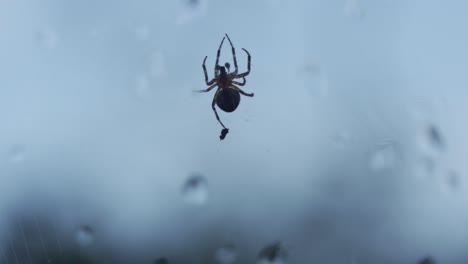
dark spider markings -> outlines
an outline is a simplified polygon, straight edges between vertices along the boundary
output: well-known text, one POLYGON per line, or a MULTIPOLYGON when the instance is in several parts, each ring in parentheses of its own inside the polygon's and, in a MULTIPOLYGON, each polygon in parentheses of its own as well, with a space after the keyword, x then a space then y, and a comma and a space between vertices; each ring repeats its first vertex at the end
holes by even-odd
POLYGON ((236 58, 235 49, 228 35, 225 34, 218 49, 214 71, 215 76, 212 80, 208 81, 208 76, 205 64, 207 56, 204 58, 202 67, 203 67, 206 85, 210 86, 203 90, 196 90, 196 92, 208 92, 217 86, 217 89, 212 102, 212 108, 218 121, 223 127, 220 137, 220 141, 224 139, 229 131, 221 121, 215 108, 215 104, 222 110, 226 112, 234 112, 240 103, 240 94, 250 97, 254 97, 254 93, 246 93, 237 86, 243 86, 247 83, 245 77, 250 74, 251 64, 251 57, 249 53, 246 49, 242 48, 248 55, 247 71, 243 73, 238 74, 238 66, 236 58), (235 69, 233 72, 230 72, 230 64, 226 62, 224 66, 218 65, 221 51, 221 48, 226 37, 231 45, 234 65, 235 69), (242 78, 242 82, 234 80, 242 78))

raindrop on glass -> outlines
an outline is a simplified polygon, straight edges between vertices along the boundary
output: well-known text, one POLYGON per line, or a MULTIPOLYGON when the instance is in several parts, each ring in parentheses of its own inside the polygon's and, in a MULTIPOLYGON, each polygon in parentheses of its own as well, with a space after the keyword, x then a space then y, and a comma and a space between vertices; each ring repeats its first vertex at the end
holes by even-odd
POLYGON ((329 94, 329 79, 327 73, 319 65, 313 64, 309 64, 302 68, 300 73, 303 77, 305 87, 313 96, 324 97, 329 94))
POLYGON ((437 126, 436 126, 432 124, 427 127, 427 131, 426 131, 429 143, 431 144, 434 149, 439 150, 443 150, 445 146, 444 140, 437 126))
POLYGON ((37 39, 39 44, 42 48, 51 50, 57 47, 59 40, 58 36, 55 31, 49 28, 45 28, 45 29, 40 30, 37 35, 37 39))
POLYGON ((140 25, 142 26, 138 26, 135 31, 136 36, 139 40, 143 41, 148 39, 150 35, 151 31, 149 27, 144 25, 140 25))
POLYGON ((369 163, 370 168, 375 171, 380 171, 392 169, 396 166, 399 159, 399 152, 397 146, 394 142, 389 141, 381 144, 377 147, 371 155, 369 163))
POLYGON ((186 4, 191 7, 194 8, 195 8, 200 4, 200 0, 185 0, 186 4))
POLYGON ((179 15, 178 15, 176 23, 180 25, 183 24, 187 24, 191 22, 198 17, 203 16, 206 12, 207 1, 205 0, 185 0, 181 1, 183 2, 179 15))
POLYGON ((236 249, 233 245, 226 245, 224 246, 219 248, 215 253, 215 258, 217 262, 217 263, 224 264, 231 264, 235 262, 237 258, 237 254, 236 249))
POLYGON ((166 63, 164 53, 161 51, 156 51, 152 53, 151 53, 149 57, 149 62, 148 69, 150 76, 156 78, 160 78, 166 75, 166 63))
POLYGON ((312 64, 308 64, 303 68, 303 72, 306 73, 313 75, 317 75, 320 74, 321 70, 320 66, 316 64, 314 64, 310 63, 312 64))
POLYGON ((424 178, 433 175, 435 171, 437 166, 436 163, 432 157, 428 156, 424 156, 415 162, 414 172, 417 177, 419 177, 424 178))
POLYGON ((419 122, 433 119, 436 115, 436 103, 431 100, 422 100, 414 102, 412 104, 408 105, 408 111, 410 115, 414 120, 419 122))
POLYGON ((169 264, 169 263, 168 259, 164 257, 160 257, 153 261, 153 264, 169 264))
POLYGON ((358 0, 345 0, 344 11, 345 15, 354 19, 360 19, 364 18, 365 14, 360 5, 358 0))
POLYGON ((276 242, 263 248, 259 253, 257 264, 283 264, 287 263, 287 252, 280 242, 276 242))
POLYGON ((89 226, 87 225, 83 225, 85 226, 81 226, 77 231, 76 236, 76 240, 79 245, 83 247, 85 247, 91 245, 94 241, 94 233, 93 229, 89 226))
POLYGON ((452 170, 453 171, 449 171, 445 176, 446 177, 445 180, 448 188, 452 191, 456 190, 460 188, 461 182, 460 176, 457 172, 452 170))
POLYGON ((425 257, 418 262, 418 264, 436 264, 435 260, 432 257, 428 256, 426 257, 425 257))
POLYGON ((198 174, 193 174, 187 179, 182 188, 182 193, 187 203, 198 205, 202 205, 205 204, 208 198, 208 188, 207 183, 205 179, 202 175, 198 174))
POLYGON ((333 139, 334 143, 338 146, 345 146, 351 142, 352 140, 350 133, 349 133, 346 131, 340 131, 336 133, 335 133, 333 137, 333 139))
POLYGON ((135 94, 138 98, 143 99, 148 97, 151 93, 151 87, 149 78, 146 75, 142 74, 138 76, 137 76, 135 80, 134 89, 135 94))
POLYGON ((9 161, 13 163, 20 163, 24 161, 25 159, 25 151, 26 153, 24 146, 20 145, 15 145, 11 147, 8 153, 9 161))
POLYGON ((104 29, 100 27, 92 27, 94 28, 89 29, 88 33, 91 38, 97 39, 102 37, 104 32, 104 29))

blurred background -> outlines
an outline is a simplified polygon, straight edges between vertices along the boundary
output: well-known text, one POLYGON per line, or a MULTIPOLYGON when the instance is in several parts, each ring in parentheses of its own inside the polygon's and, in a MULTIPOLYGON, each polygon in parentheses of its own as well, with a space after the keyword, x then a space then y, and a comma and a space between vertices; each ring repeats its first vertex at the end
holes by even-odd
MULTIPOLYGON (((249 0, 144 0, 138 1, 0 0, 0 263, 223 263, 352 263, 468 263, 468 194, 466 157, 468 153, 468 126, 463 116, 467 111, 468 29, 467 2, 427 0, 249 0), (252 70, 243 91, 256 93, 254 98, 244 97, 234 113, 217 112, 230 131, 224 141, 219 140, 220 129, 210 105, 215 93, 192 93, 206 87, 201 64, 207 55, 208 76, 212 79, 217 47, 226 32, 234 43, 241 73, 247 69, 247 56, 240 48, 246 48, 252 54, 252 70)), ((220 63, 233 62, 229 46, 223 46, 220 63)))

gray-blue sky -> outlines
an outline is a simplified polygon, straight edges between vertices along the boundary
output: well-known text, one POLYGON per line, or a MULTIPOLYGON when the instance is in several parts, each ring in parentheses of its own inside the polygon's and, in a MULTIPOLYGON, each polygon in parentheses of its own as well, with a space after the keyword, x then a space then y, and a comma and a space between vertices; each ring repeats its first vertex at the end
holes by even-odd
MULTIPOLYGON (((462 114, 466 111, 465 73, 468 68, 466 3, 462 1, 311 1, 201 1, 200 7, 188 6, 182 1, 40 1, 0 1, 0 149, 0 204, 3 250, 13 260, 8 239, 20 223, 52 221, 65 248, 76 246, 74 232, 82 225, 91 225, 97 235, 88 253, 99 258, 126 261, 132 257, 147 262, 161 255, 194 262, 211 261, 216 248, 224 243, 234 243, 238 249, 239 261, 252 263, 262 247, 280 239, 289 249, 290 263, 353 263, 413 263, 426 255, 432 255, 443 263, 466 263, 468 234, 462 226, 468 221, 465 158, 468 149, 467 130, 462 114), (240 48, 247 48, 252 55, 252 71, 247 80, 246 91, 256 93, 254 98, 242 97, 238 111, 229 114, 219 111, 221 118, 230 131, 223 143, 218 138, 220 130, 210 106, 214 94, 193 94, 192 90, 205 88, 201 63, 207 54, 208 75, 212 76, 216 50, 224 34, 228 32, 235 45, 241 70, 246 68, 246 57, 240 48), (188 205, 181 194, 183 183, 193 172, 205 175, 209 198, 204 206, 188 205), (444 149, 434 148, 427 136, 427 128, 435 125, 443 136, 444 149)), ((221 62, 231 61, 230 50, 224 46, 221 62)))

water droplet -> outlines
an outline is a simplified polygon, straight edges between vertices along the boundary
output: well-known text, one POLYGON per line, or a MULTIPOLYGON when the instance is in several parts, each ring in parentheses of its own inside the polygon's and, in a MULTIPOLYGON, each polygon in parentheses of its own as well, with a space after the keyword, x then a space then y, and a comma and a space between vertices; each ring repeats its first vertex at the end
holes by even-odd
POLYGON ((79 228, 76 234, 76 240, 79 245, 83 247, 85 247, 91 245, 94 241, 94 233, 93 229, 89 226, 88 225, 84 225, 79 228))
POLYGON ((260 252, 258 258, 257 264, 283 264, 287 263, 287 253, 286 249, 282 246, 280 242, 276 242, 263 248, 260 252))
POLYGON ((188 203, 197 205, 201 205, 205 204, 208 198, 208 190, 207 183, 205 179, 202 175, 198 174, 193 174, 188 178, 183 186, 182 191, 183 195, 185 199, 188 203))
POLYGON ((310 63, 311 64, 307 64, 303 69, 303 72, 309 74, 313 75, 317 75, 320 74, 321 70, 320 66, 316 64, 310 63))
POLYGON ((429 156, 424 156, 415 162, 414 172, 417 177, 425 178, 434 174, 437 165, 433 158, 429 156))
POLYGON ((418 264, 436 264, 435 260, 432 257, 428 256, 426 257, 425 257, 418 262, 418 264))
POLYGON ((138 26, 135 31, 136 36, 139 40, 143 41, 148 39, 150 35, 151 31, 149 27, 145 25, 140 25, 142 26, 138 26))
POLYGON ((168 259, 164 257, 159 257, 161 258, 157 258, 153 263, 154 264, 169 264, 169 263, 168 259))
POLYGON ((425 99, 427 100, 418 100, 415 102, 413 102, 407 106, 407 110, 410 115, 414 120, 419 122, 433 119, 436 115, 437 111, 436 112, 437 107, 435 102, 432 100, 425 99))
POLYGON ((396 143, 391 141, 389 141, 381 144, 375 149, 371 156, 369 164, 370 168, 375 171, 380 171, 392 169, 396 166, 399 159, 399 152, 396 143))
POLYGON ((439 150, 443 150, 445 145, 445 144, 439 129, 434 125, 432 124, 427 127, 427 131, 426 131, 428 139, 433 148, 439 150))
POLYGON ((24 146, 20 145, 13 145, 10 149, 8 154, 10 162, 15 163, 20 163, 24 161, 25 159, 25 154, 26 152, 24 146))
POLYGON ((92 28, 89 32, 89 36, 93 37, 91 38, 96 38, 99 34, 99 32, 96 28, 92 28))
POLYGON ((221 247, 216 251, 215 256, 216 261, 221 264, 231 264, 235 262, 237 258, 237 254, 236 249, 233 245, 226 245, 222 247, 221 247))
POLYGON ((303 77, 304 84, 307 90, 311 92, 313 96, 324 97, 329 94, 329 80, 328 75, 325 70, 318 65, 314 64, 307 64, 300 72, 303 77))
POLYGON ((59 40, 58 36, 55 31, 49 28, 45 28, 45 29, 40 30, 37 35, 37 39, 40 46, 43 48, 51 50, 57 47, 59 40))
POLYGON ((191 7, 193 8, 197 7, 200 3, 200 0, 185 0, 186 4, 191 7))
POLYGON ((365 13, 360 6, 358 0, 345 0, 344 12, 346 16, 350 17, 354 19, 360 19, 364 18, 365 14, 365 13))
POLYGON ((148 69, 150 76, 156 78, 160 78, 166 75, 167 74, 166 67, 166 62, 164 54, 162 51, 156 51, 152 53, 151 53, 149 57, 149 64, 148 69))
POLYGON ((206 12, 207 1, 205 0, 184 0, 184 3, 179 14, 177 18, 177 24, 187 24, 189 23, 198 17, 203 16, 206 12))
POLYGON ((148 97, 151 93, 151 87, 149 78, 146 75, 142 74, 138 76, 137 76, 135 80, 134 89, 135 94, 138 98, 143 99, 148 97))
POLYGON ((453 191, 454 191, 460 188, 461 183, 461 179, 459 174, 455 171, 452 170, 448 172, 445 177, 446 183, 449 189, 453 191))
POLYGON ((344 146, 348 144, 352 141, 350 133, 349 133, 346 131, 340 131, 334 134, 336 135, 333 136, 333 140, 337 146, 344 146))
POLYGON ((429 155, 438 155, 446 149, 446 143, 442 133, 439 127, 433 123, 424 123, 421 127, 419 132, 418 139, 419 146, 421 151, 429 155))

